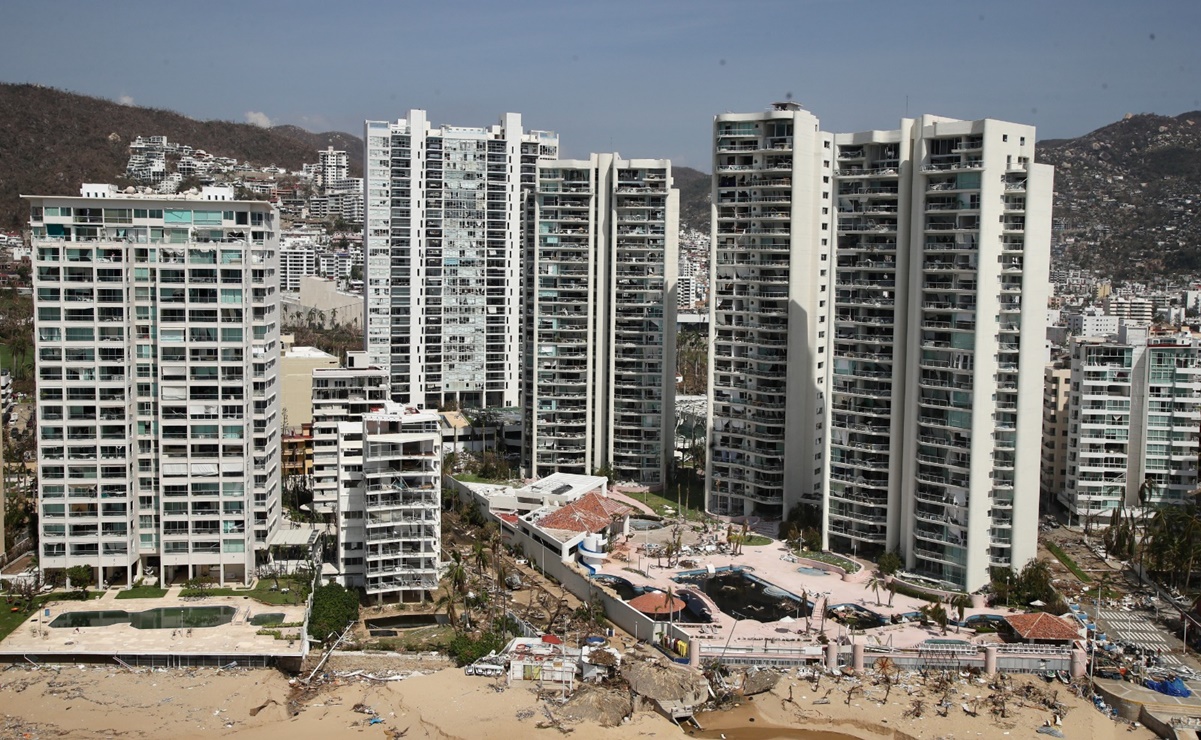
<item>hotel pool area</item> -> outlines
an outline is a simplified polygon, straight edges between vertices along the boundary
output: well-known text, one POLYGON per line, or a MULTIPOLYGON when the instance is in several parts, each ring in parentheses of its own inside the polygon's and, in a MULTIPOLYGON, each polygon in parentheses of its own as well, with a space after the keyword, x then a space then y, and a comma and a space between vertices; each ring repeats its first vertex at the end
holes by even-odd
POLYGON ((811 602, 750 574, 746 568, 725 568, 712 571, 690 571, 679 574, 672 580, 697 586, 706 594, 723 613, 738 619, 753 619, 763 623, 775 622, 787 617, 795 619, 809 615, 812 606, 811 602))
POLYGON ((137 612, 128 612, 120 610, 68 612, 60 615, 48 624, 52 628, 102 627, 127 623, 137 629, 183 629, 212 627, 230 623, 237 609, 231 606, 203 606, 199 607, 166 607, 137 612))
POLYGON ((797 572, 804 575, 815 576, 829 576, 828 572, 820 569, 806 566, 801 566, 796 569, 797 572))

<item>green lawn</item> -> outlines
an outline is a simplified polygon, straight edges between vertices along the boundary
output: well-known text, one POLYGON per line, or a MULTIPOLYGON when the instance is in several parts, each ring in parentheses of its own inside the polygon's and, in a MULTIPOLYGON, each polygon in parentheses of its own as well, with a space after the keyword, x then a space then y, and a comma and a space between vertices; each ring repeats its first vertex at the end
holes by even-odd
POLYGON ((128 590, 124 590, 119 592, 115 598, 119 599, 163 598, 166 595, 167 589, 151 586, 136 586, 128 590))
POLYGON ((687 519, 698 520, 704 518, 704 485, 699 479, 685 472, 678 484, 669 484, 661 493, 631 493, 627 495, 648 505, 662 516, 667 507, 682 513, 687 519))
MULTIPOLYGON (((22 623, 46 604, 55 601, 65 601, 63 592, 40 595, 34 599, 32 608, 26 611, 12 611, 13 606, 6 597, 0 604, 0 641, 10 634, 22 623)), ((103 597, 104 591, 89 591, 88 596, 91 601, 103 597)))

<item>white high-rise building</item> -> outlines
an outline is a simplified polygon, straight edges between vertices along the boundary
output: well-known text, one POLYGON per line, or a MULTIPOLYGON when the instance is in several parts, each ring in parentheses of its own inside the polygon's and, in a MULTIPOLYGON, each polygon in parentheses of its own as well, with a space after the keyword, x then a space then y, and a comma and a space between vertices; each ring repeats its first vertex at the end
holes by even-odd
POLYGON ((520 308, 522 191, 533 188, 537 161, 558 157, 558 138, 554 133, 523 130, 520 114, 504 113, 499 124, 487 128, 431 127, 423 110, 411 110, 408 117, 394 122, 366 122, 365 251, 366 348, 371 362, 389 370, 394 400, 436 408, 450 401, 468 407, 501 407, 518 405, 520 382, 520 308))
POLYGON ((318 274, 318 252, 311 245, 286 248, 280 249, 280 290, 288 292, 298 292, 300 288, 300 282, 303 277, 318 274))
POLYGON ((715 120, 709 315, 711 356, 708 411, 707 506, 711 513, 736 516, 750 513, 777 519, 800 501, 820 502, 822 493, 826 374, 830 333, 831 239, 831 137, 821 132, 816 117, 792 103, 781 103, 763 113, 718 115, 715 120))
POLYGON ((990 566, 1020 566, 1035 555, 1052 176, 1051 168, 1033 164, 1034 128, 992 120, 904 119, 899 130, 826 135, 813 116, 790 103, 764 113, 718 115, 715 130, 714 218, 709 506, 714 513, 781 516, 797 505, 815 505, 830 549, 874 557, 888 550, 900 552, 910 570, 971 591, 988 582, 990 566))
POLYGON ((671 165, 667 160, 623 159, 615 154, 594 154, 587 160, 564 160, 539 163, 537 189, 533 199, 525 265, 525 335, 523 467, 535 479, 556 472, 586 474, 607 466, 615 479, 663 487, 673 452, 676 303, 674 296, 678 258, 678 191, 672 188, 671 165))
POLYGON ((1091 517, 1104 524, 1115 508, 1142 509, 1144 495, 1148 505, 1185 502, 1197 486, 1198 427, 1201 422, 1201 339, 1188 333, 1150 335, 1145 325, 1124 326, 1116 339, 1078 338, 1071 342, 1071 389, 1069 399, 1066 486, 1059 492, 1059 500, 1081 521, 1091 517))
POLYGON ((991 120, 965 121, 926 116, 902 120, 899 130, 835 135, 837 233, 833 365, 830 369, 829 477, 825 507, 827 541, 833 550, 876 556, 888 549, 901 553, 909 570, 972 592, 989 581, 990 567, 1022 567, 1036 552, 1053 168, 1034 164, 1034 127, 991 120))
POLYGON ((221 583, 248 583, 280 522, 280 430, 278 249, 278 214, 270 203, 233 200, 230 188, 206 188, 198 195, 148 196, 122 194, 113 185, 83 185, 81 197, 30 196, 38 359, 40 566, 44 571, 82 565, 96 569, 96 579, 130 584, 149 568, 168 583, 203 576, 221 583))
POLYGON ((349 159, 346 151, 335 150, 331 145, 326 150, 318 151, 319 159, 318 164, 320 169, 322 193, 326 194, 331 191, 338 190, 339 183, 347 179, 349 175, 349 159))

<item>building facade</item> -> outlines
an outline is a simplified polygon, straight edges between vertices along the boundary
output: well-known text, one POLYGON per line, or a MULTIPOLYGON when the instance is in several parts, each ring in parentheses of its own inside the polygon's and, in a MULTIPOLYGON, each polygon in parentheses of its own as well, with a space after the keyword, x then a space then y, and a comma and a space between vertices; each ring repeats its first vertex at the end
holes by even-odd
POLYGON ((1043 433, 1040 488, 1044 503, 1057 500, 1066 486, 1067 475, 1068 423, 1071 381, 1070 363, 1057 362, 1046 366, 1044 373, 1043 419, 1043 433))
POLYGON ((312 373, 312 389, 311 406, 313 445, 313 510, 326 521, 333 522, 337 515, 339 463, 338 423, 359 422, 365 414, 382 407, 388 399, 389 378, 386 369, 369 364, 365 353, 349 352, 345 367, 313 368, 312 373))
POLYGON ((617 154, 593 154, 589 160, 563 160, 538 163, 536 192, 532 198, 525 265, 523 399, 524 403, 523 468, 534 479, 558 472, 588 475, 597 469, 609 469, 613 478, 662 488, 673 453, 676 310, 675 288, 678 259, 678 191, 672 188, 671 165, 667 160, 622 159, 617 154))
POLYGON ((820 503, 822 494, 826 372, 830 337, 831 231, 831 137, 820 131, 817 118, 793 103, 782 103, 763 113, 718 115, 715 120, 709 315, 711 359, 709 372, 708 453, 706 463, 707 509, 716 515, 758 515, 778 519, 799 502, 820 503))
POLYGON ((825 509, 827 539, 832 550, 877 555, 887 550, 901 552, 908 570, 972 592, 988 582, 990 567, 1020 567, 1035 556, 1036 547, 1053 168, 1034 164, 1034 127, 991 120, 965 121, 925 116, 902 120, 899 130, 835 135, 837 226, 834 360, 830 375, 829 477, 825 509))
POLYGON ((420 601, 437 589, 440 545, 441 481, 441 434, 437 414, 386 402, 377 410, 364 414, 360 420, 337 422, 337 546, 333 560, 337 581, 348 587, 360 587, 373 601, 420 601))
POLYGON ((520 381, 520 305, 522 192, 534 187, 536 162, 558 156, 558 138, 553 133, 523 130, 520 114, 506 113, 498 124, 487 128, 431 127, 423 110, 411 110, 407 118, 392 122, 366 122, 365 231, 366 348, 371 362, 387 369, 391 377, 391 396, 399 402, 436 408, 452 402, 468 407, 518 406, 520 381))
POLYGON ((206 188, 197 195, 159 196, 126 195, 110 185, 88 185, 80 197, 26 196, 31 207, 38 362, 41 569, 46 570, 82 565, 94 568, 96 580, 131 583, 144 572, 169 582, 202 576, 223 583, 248 583, 280 521, 280 427, 278 249, 278 214, 268 202, 235 201, 229 188, 206 188))
POLYGON ((1071 390, 1069 404, 1067 481, 1058 498, 1080 522, 1089 518, 1103 523, 1115 508, 1128 508, 1140 511, 1150 505, 1184 502, 1197 486, 1198 435, 1201 424, 1201 340, 1190 334, 1151 335, 1144 326, 1124 326, 1115 340, 1076 338, 1071 345, 1071 390))

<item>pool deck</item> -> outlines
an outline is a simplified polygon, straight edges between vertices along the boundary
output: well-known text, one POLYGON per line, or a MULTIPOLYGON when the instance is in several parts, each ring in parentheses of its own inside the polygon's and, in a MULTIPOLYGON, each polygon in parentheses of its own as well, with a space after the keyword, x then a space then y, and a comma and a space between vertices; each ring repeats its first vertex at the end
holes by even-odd
MULTIPOLYGON (((917 611, 928 602, 898 593, 893 598, 892 607, 888 606, 889 592, 880 588, 879 597, 867 586, 867 573, 859 574, 860 581, 844 581, 840 574, 815 575, 797 571, 806 564, 786 560, 787 550, 782 542, 757 547, 745 546, 739 556, 715 553, 689 555, 695 566, 670 568, 657 566, 658 559, 633 552, 634 545, 645 540, 639 533, 630 544, 629 562, 608 559, 597 573, 622 578, 637 587, 650 587, 665 590, 669 587, 679 590, 682 586, 671 579, 680 573, 712 566, 716 569, 747 567, 758 578, 798 596, 806 592, 811 603, 816 595, 828 593, 827 605, 855 604, 886 617, 917 611), (633 572, 640 565, 649 577, 633 572)), ((717 622, 707 625, 683 624, 677 625, 704 643, 732 646, 801 647, 817 644, 821 617, 811 618, 811 629, 807 635, 805 617, 789 622, 764 623, 751 619, 737 619, 716 609, 707 597, 717 622)), ((934 625, 924 628, 916 622, 869 629, 850 638, 854 642, 903 648, 915 646, 929 639, 944 638, 941 629, 934 625)), ((976 636, 974 630, 949 626, 945 638, 976 642, 995 642, 995 635, 976 636)), ((845 627, 827 617, 824 632, 831 641, 847 634, 845 627)), ((999 608, 966 608, 965 618, 978 614, 1011 614, 1019 611, 999 608)), ((947 606, 950 618, 956 619, 957 611, 947 606)))
MULTIPOLYGON (((266 605, 245 596, 220 596, 184 600, 175 588, 162 598, 116 600, 115 588, 98 600, 50 602, 0 642, 0 661, 11 661, 25 655, 63 657, 72 655, 169 656, 247 656, 279 658, 300 657, 304 651, 303 641, 276 640, 273 636, 255 634, 260 628, 246 618, 247 608, 251 616, 266 613, 283 613, 283 622, 303 622, 305 607, 266 605), (137 629, 128 623, 99 627, 53 628, 47 625, 61 615, 72 612, 120 610, 130 612, 164 608, 208 607, 231 606, 239 609, 232 623, 210 627, 186 629, 137 629)), ((302 627, 279 628, 283 634, 301 633, 302 627)))

